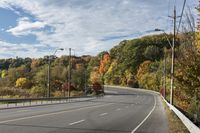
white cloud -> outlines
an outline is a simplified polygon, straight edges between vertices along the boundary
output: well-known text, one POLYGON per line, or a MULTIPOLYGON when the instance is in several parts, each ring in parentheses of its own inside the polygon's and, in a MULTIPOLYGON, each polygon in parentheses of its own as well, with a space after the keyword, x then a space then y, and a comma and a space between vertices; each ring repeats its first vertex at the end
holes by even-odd
POLYGON ((11 28, 7 31, 11 33, 16 36, 32 34, 36 36, 37 40, 42 44, 48 45, 52 47, 60 47, 67 48, 71 47, 75 49, 78 53, 83 54, 95 54, 103 50, 107 50, 117 43, 122 38, 118 39, 109 40, 109 37, 122 36, 129 36, 123 38, 128 40, 128 37, 133 37, 138 36, 137 33, 142 33, 149 30, 157 28, 167 28, 168 11, 167 10, 168 6, 166 0, 106 0, 106 2, 102 0, 33 0, 35 1, 29 0, 0 0, 0 7, 12 9, 13 10, 12 6, 22 9, 35 17, 37 21, 33 22, 29 19, 22 17, 24 18, 19 19, 16 27, 11 28), (48 30, 52 33, 50 34, 44 30, 37 30, 45 27, 46 25, 52 28, 48 30), (108 41, 103 41, 106 37, 108 41))
POLYGON ((35 30, 37 30, 45 27, 46 24, 43 22, 35 21, 37 22, 31 22, 29 18, 25 17, 23 17, 18 20, 18 25, 16 27, 12 28, 11 27, 8 31, 7 29, 7 32, 11 32, 12 34, 16 36, 27 35, 31 34, 35 30))
POLYGON ((39 57, 44 56, 50 53, 46 52, 41 51, 41 50, 44 46, 40 44, 36 44, 32 45, 28 44, 14 44, 10 43, 0 40, 0 47, 1 47, 0 51, 1 55, 0 53, 0 58, 4 58, 5 53, 7 55, 12 55, 13 58, 17 56, 22 57, 39 57))

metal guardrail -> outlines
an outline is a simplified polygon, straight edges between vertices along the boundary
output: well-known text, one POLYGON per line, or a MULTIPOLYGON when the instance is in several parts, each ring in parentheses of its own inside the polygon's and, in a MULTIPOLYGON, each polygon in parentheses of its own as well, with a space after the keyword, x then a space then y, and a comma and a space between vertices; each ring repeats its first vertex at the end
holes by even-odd
POLYGON ((43 105, 57 103, 62 103, 67 102, 71 100, 76 99, 78 102, 78 99, 83 98, 91 98, 94 96, 79 96, 75 97, 59 97, 43 98, 23 98, 7 99, 0 99, 0 111, 1 109, 12 108, 19 107, 32 106, 43 105))
POLYGON ((200 133, 200 128, 198 127, 191 121, 182 113, 174 106, 167 102, 164 98, 163 96, 162 98, 171 110, 173 110, 173 111, 179 118, 187 128, 190 132, 191 133, 200 133))

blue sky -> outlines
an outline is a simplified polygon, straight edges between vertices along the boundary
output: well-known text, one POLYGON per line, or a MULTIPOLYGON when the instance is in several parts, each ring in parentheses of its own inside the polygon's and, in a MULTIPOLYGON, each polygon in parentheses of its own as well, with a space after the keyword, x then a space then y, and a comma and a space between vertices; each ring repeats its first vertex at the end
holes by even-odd
MULTIPOLYGON (((99 52, 110 49, 124 39, 130 39, 143 36, 147 34, 147 31, 157 28, 162 28, 169 32, 171 31, 172 23, 168 16, 168 15, 172 14, 173 4, 176 4, 178 10, 178 14, 180 14, 183 0, 108 0, 0 0, 0 58, 13 58, 17 56, 22 57, 29 57, 36 58, 51 54, 57 48, 65 48, 65 51, 60 51, 57 55, 59 56, 64 54, 68 54, 67 49, 71 47, 71 48, 75 49, 77 55, 89 55, 87 54, 95 55, 99 52)), ((187 5, 186 10, 191 9, 195 16, 196 16, 194 7, 197 6, 198 0, 187 0, 187 5)))

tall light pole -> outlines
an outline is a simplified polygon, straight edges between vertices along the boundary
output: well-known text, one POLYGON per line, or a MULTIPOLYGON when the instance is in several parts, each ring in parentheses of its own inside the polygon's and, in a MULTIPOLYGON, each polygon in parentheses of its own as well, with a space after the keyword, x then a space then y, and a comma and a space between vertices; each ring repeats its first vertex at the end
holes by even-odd
POLYGON ((50 69, 51 61, 51 57, 54 57, 57 51, 59 50, 63 51, 65 49, 61 48, 57 48, 59 49, 56 49, 53 55, 49 55, 48 58, 48 79, 47 84, 48 88, 47 97, 51 97, 51 93, 50 82, 50 69))
MULTIPOLYGON (((173 105, 173 88, 174 84, 173 86, 174 82, 174 52, 175 40, 175 36, 176 32, 175 34, 176 29, 174 28, 173 42, 171 43, 166 33, 163 29, 155 29, 155 31, 159 31, 163 32, 171 48, 171 78, 170 93, 170 104, 173 105)), ((165 61, 166 63, 166 60, 165 61)))

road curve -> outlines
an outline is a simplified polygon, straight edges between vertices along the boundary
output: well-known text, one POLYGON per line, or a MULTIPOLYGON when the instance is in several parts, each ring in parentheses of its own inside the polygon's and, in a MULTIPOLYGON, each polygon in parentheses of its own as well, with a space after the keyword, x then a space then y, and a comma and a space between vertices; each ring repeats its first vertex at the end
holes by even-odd
POLYGON ((32 107, 3 110, 0 110, 0 132, 3 133, 69 133, 168 133, 168 126, 167 119, 161 99, 158 95, 147 92, 136 90, 124 90, 117 88, 106 88, 106 96, 93 99, 86 101, 52 105, 32 107))

